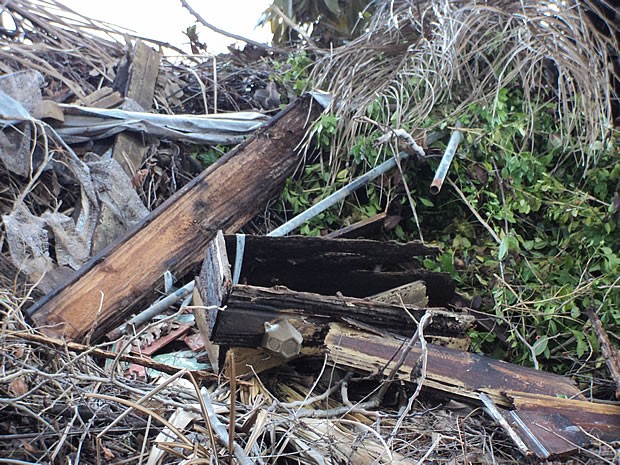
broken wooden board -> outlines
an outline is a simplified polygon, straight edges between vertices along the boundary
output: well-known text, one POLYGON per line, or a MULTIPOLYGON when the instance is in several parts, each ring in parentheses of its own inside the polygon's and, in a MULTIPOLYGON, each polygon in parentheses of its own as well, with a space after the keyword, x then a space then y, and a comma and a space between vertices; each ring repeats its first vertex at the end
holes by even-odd
POLYGON ((371 217, 357 222, 351 225, 330 233, 329 233, 323 237, 333 239, 338 238, 351 238, 377 236, 383 229, 385 221, 388 216, 387 212, 382 212, 371 217))
POLYGON ((58 287, 28 311, 35 324, 49 333, 62 334, 69 339, 81 339, 92 330, 94 341, 116 327, 130 315, 146 306, 160 289, 163 273, 168 270, 176 276, 184 276, 203 259, 207 246, 218 230, 234 232, 254 217, 278 191, 285 179, 292 174, 301 161, 296 148, 313 122, 323 110, 310 95, 305 95, 291 104, 242 144, 228 153, 163 204, 126 235, 90 260, 62 285, 58 287))
POLYGON ((455 294, 455 284, 449 273, 435 272, 423 269, 399 271, 350 270, 333 267, 319 271, 313 270, 306 270, 301 267, 293 269, 291 267, 272 271, 267 275, 259 265, 251 270, 242 271, 242 281, 263 287, 281 286, 300 291, 306 291, 326 295, 335 295, 337 292, 350 297, 365 298, 416 281, 421 280, 425 282, 430 307, 448 307, 455 294))
MULTIPOLYGON (((620 407, 616 405, 605 405, 587 402, 575 384, 569 378, 516 365, 474 354, 428 344, 426 376, 424 380, 424 386, 461 398, 483 403, 488 409, 490 400, 496 412, 494 416, 502 425, 524 453, 544 459, 574 451, 589 444, 593 436, 604 440, 616 440, 620 435, 620 407)), ((333 323, 325 339, 329 359, 334 365, 368 373, 382 373, 386 376, 395 365, 403 348, 403 341, 391 336, 370 334, 333 323)), ((407 382, 415 382, 418 375, 418 362, 422 353, 419 344, 414 347, 398 370, 398 378, 407 382)))
MULTIPOLYGON (((234 285, 223 309, 208 310, 209 338, 216 343, 242 347, 260 347, 266 322, 271 323, 283 318, 300 320, 319 328, 318 333, 312 336, 304 335, 304 347, 312 344, 312 340, 317 338, 329 322, 350 320, 381 329, 409 335, 414 333, 417 327, 417 322, 427 310, 433 311, 435 321, 426 329, 427 333, 445 336, 463 336, 471 329, 474 320, 471 316, 449 312, 444 309, 429 309, 410 308, 362 299, 339 296, 325 296, 313 293, 292 291, 286 288, 266 288, 244 285, 234 285)), ((305 330, 293 324, 303 335, 305 330)))
MULTIPOLYGON (((249 236, 244 237, 245 243, 243 257, 244 267, 254 267, 260 264, 263 269, 280 269, 284 266, 297 266, 304 269, 320 270, 334 266, 350 269, 358 269, 380 265, 394 265, 410 262, 413 257, 418 256, 437 255, 440 251, 439 247, 429 246, 419 241, 400 243, 393 241, 379 241, 363 239, 332 239, 320 237, 294 236, 277 237, 271 236, 249 236)), ((226 235, 227 252, 230 257, 236 257, 236 246, 237 240, 235 235, 226 235)))
MULTIPOLYGON (((329 295, 339 292, 347 296, 365 298, 417 280, 425 281, 430 305, 434 307, 447 306, 454 296, 455 284, 449 274, 420 269, 404 271, 387 271, 374 270, 378 266, 395 267, 402 264, 409 264, 414 256, 434 255, 439 252, 438 248, 415 242, 401 244, 390 241, 386 242, 361 239, 329 239, 317 237, 290 236, 286 237, 254 236, 245 236, 245 241, 240 282, 263 287, 285 286, 291 289, 329 295)), ((226 237, 228 256, 236 261, 237 238, 233 235, 226 237)))
MULTIPOLYGON (((156 83, 159 70, 160 54, 139 40, 135 44, 131 59, 127 84, 124 95, 138 104, 142 110, 151 110, 156 83)), ((135 174, 140 169, 148 146, 144 143, 144 137, 129 133, 124 131, 116 136, 112 154, 113 159, 117 161, 127 175, 127 182, 129 186, 135 174)), ((127 232, 128 226, 119 219, 107 205, 103 205, 100 212, 97 227, 93 238, 92 253, 95 254, 104 249, 118 237, 127 232)))
MULTIPOLYGON (((147 111, 151 109, 160 63, 160 54, 148 46, 143 41, 138 40, 135 45, 131 59, 127 84, 124 96, 133 100, 142 108, 147 111)), ((116 138, 112 156, 122 166, 124 170, 131 178, 139 170, 146 150, 146 146, 140 137, 132 134, 120 133, 116 138)))
POLYGON ((379 271, 376 267, 388 267, 392 269, 400 265, 410 265, 413 257, 436 254, 440 249, 417 242, 402 244, 391 241, 377 241, 361 239, 329 239, 318 237, 291 236, 285 237, 257 236, 244 236, 243 260, 236 260, 237 236, 231 235, 226 237, 227 252, 232 262, 242 262, 239 282, 264 287, 285 286, 291 289, 327 295, 333 295, 339 292, 347 296, 365 298, 420 279, 425 282, 430 306, 436 307, 447 306, 454 296, 455 284, 449 273, 439 273, 423 269, 416 269, 404 271, 379 271))
POLYGON ((586 447, 597 440, 605 442, 617 441, 620 436, 620 405, 616 404, 590 402, 585 400, 578 400, 524 392, 505 392, 506 397, 512 401, 512 409, 499 408, 484 394, 479 395, 486 411, 498 422, 525 455, 534 455, 542 460, 575 452, 580 448, 586 447))
POLYGON ((222 307, 229 294, 232 286, 232 277, 226 251, 226 246, 222 232, 218 231, 215 237, 208 246, 199 277, 196 277, 196 282, 194 290, 194 313, 196 324, 204 342, 213 371, 217 373, 219 369, 219 347, 210 340, 209 336, 210 330, 207 314, 208 307, 222 307))

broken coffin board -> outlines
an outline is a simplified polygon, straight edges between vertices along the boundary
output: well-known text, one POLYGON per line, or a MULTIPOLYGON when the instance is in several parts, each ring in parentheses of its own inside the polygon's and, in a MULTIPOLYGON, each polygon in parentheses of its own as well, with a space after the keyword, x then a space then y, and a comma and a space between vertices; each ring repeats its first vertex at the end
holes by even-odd
POLYGON ((119 325, 130 315, 145 306, 160 291, 163 272, 169 271, 178 276, 183 276, 202 261, 209 243, 218 230, 235 232, 263 209, 267 201, 277 193, 285 179, 292 175, 301 160, 296 148, 322 109, 312 96, 305 95, 291 104, 252 136, 202 173, 156 210, 130 232, 94 257, 64 283, 51 292, 27 312, 34 323, 48 334, 63 335, 70 340, 79 340, 89 334, 96 340, 119 325))
POLYGON ((228 254, 240 278, 239 282, 261 287, 284 286, 292 290, 328 295, 340 294, 351 297, 364 298, 420 280, 425 282, 430 307, 446 307, 455 295, 455 283, 449 274, 412 267, 413 257, 435 255, 440 252, 437 247, 429 246, 417 241, 406 243, 360 239, 336 239, 321 237, 289 236, 285 237, 227 235, 225 239, 228 254), (240 239, 244 246, 238 246, 240 239), (383 271, 387 269, 397 271, 383 271))
MULTIPOLYGON (((456 397, 481 403, 506 432, 524 454, 542 459, 568 454, 588 445, 596 438, 605 441, 617 440, 620 436, 620 406, 588 402, 574 383, 568 378, 474 354, 427 344, 427 356, 426 375, 422 382, 424 386, 456 397)), ((403 348, 403 341, 392 336, 367 333, 338 324, 332 324, 324 342, 331 363, 340 367, 368 373, 388 373, 395 367, 403 348)), ((419 376, 419 361, 423 352, 417 343, 399 367, 397 379, 415 384, 419 376)))

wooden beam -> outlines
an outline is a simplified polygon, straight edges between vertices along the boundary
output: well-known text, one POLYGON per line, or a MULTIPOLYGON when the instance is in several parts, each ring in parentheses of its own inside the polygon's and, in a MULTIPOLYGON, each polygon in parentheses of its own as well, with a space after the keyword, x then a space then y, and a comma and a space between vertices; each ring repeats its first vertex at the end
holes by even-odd
POLYGON ((66 282, 50 293, 28 312, 36 325, 51 333, 62 334, 69 339, 81 339, 91 331, 95 340, 119 325, 131 314, 142 309, 157 293, 161 287, 162 275, 167 270, 178 276, 183 276, 202 261, 208 245, 219 229, 233 233, 263 210, 265 203, 276 194, 286 178, 292 174, 301 161, 296 149, 311 124, 321 112, 320 106, 309 94, 294 102, 251 137, 210 167, 152 213, 124 237, 91 259, 66 282))
MULTIPOLYGON (((577 387, 570 379, 561 376, 511 364, 479 355, 428 344, 427 376, 425 382, 425 386, 440 390, 460 397, 478 400, 480 391, 488 394, 496 404, 509 408, 513 403, 503 394, 507 391, 518 392, 527 392, 545 395, 584 399, 577 387)), ((373 372, 387 367, 386 373, 394 366, 402 350, 403 341, 392 336, 371 334, 337 324, 331 324, 325 340, 330 360, 337 365, 367 372, 373 372)), ((399 370, 399 379, 411 380, 421 354, 420 346, 416 344, 399 370)))
MULTIPOLYGON (((425 283, 430 306, 437 307, 447 306, 454 296, 455 284, 450 275, 412 267, 413 257, 438 254, 439 249, 416 241, 403 244, 392 241, 378 241, 362 239, 331 239, 319 237, 290 236, 286 237, 254 236, 245 236, 245 245, 239 282, 263 287, 284 286, 297 291, 304 291, 327 295, 333 295, 339 292, 346 296, 365 298, 421 279, 425 283), (383 271, 377 267, 389 269, 409 268, 409 271, 383 271)), ((236 262, 236 236, 226 236, 227 251, 232 263, 236 262)))
MULTIPOLYGON (((426 375, 423 382, 425 387, 482 404, 501 425, 524 453, 545 459, 573 452, 592 443, 593 437, 604 441, 613 441, 620 437, 620 406, 616 404, 600 404, 587 401, 573 381, 568 378, 474 354, 428 344, 426 375)), ((337 324, 332 324, 324 342, 330 362, 337 366, 367 373, 379 373, 385 375, 395 366, 403 349, 403 341, 392 336, 371 334, 337 324)), ((423 352, 418 343, 399 366, 397 378, 405 382, 415 382, 419 375, 418 362, 423 352)))
MULTIPOLYGON (((406 309, 401 306, 341 296, 325 296, 313 293, 292 291, 286 288, 265 288, 243 285, 234 285, 226 303, 226 308, 219 310, 215 309, 208 312, 208 320, 211 331, 209 336, 214 342, 233 346, 252 347, 260 346, 266 322, 273 322, 283 318, 300 320, 321 328, 319 332, 325 332, 327 322, 349 320, 402 334, 414 334, 420 317, 428 310, 410 307, 406 309)), ((428 334, 437 334, 447 336, 462 336, 468 332, 475 320, 471 316, 449 312, 443 309, 428 309, 435 315, 431 326, 426 330, 428 334)), ((312 341, 305 336, 303 345, 312 345, 312 341)), ((305 333, 304 329, 293 324, 301 333, 305 333)))

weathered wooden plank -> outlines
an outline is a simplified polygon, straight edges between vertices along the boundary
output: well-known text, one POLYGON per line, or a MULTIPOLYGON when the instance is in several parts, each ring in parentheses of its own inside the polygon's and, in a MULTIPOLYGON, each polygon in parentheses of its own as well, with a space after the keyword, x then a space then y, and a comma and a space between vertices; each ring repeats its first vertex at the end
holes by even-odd
MULTIPOLYGON (((313 293, 292 291, 286 288, 263 288, 245 285, 235 285, 226 303, 226 308, 208 315, 213 319, 209 324, 212 330, 209 336, 214 342, 236 346, 255 347, 260 345, 264 332, 265 322, 272 322, 282 318, 302 318, 313 324, 324 328, 329 321, 351 320, 387 330, 409 335, 416 331, 417 323, 426 310, 412 307, 406 309, 401 306, 341 296, 325 296, 313 293)), ((471 316, 452 313, 441 309, 431 309, 435 315, 433 323, 426 331, 430 334, 437 334, 447 336, 463 336, 471 327, 474 320, 471 316)), ((313 344, 305 339, 304 345, 313 344)))
POLYGON ((333 295, 337 293, 352 297, 364 298, 416 281, 421 280, 425 282, 430 306, 435 307, 444 307, 448 305, 455 295, 455 284, 449 273, 442 273, 421 269, 416 269, 405 271, 390 271, 358 270, 342 269, 336 266, 317 270, 307 270, 302 267, 284 267, 277 269, 264 267, 257 261, 253 266, 244 266, 242 270, 242 281, 261 287, 284 286, 297 291, 305 291, 327 295, 333 295))
MULTIPOLYGON (((594 437, 604 441, 613 441, 620 437, 620 406, 588 402, 574 383, 569 378, 516 365, 474 354, 427 344, 427 362, 424 386, 476 402, 482 402, 524 453, 544 459, 572 452, 591 443, 594 437)), ((390 336, 365 333, 342 325, 332 324, 325 340, 329 360, 335 365, 368 373, 389 373, 399 359, 403 347, 402 340, 390 336)), ((406 382, 414 382, 418 377, 418 364, 422 351, 418 343, 398 368, 398 378, 406 382)))
POLYGON ((208 246, 205 258, 201 269, 200 276, 197 277, 194 291, 194 313, 196 324, 203 339, 214 372, 219 372, 219 347, 211 342, 209 335, 212 330, 208 322, 214 320, 207 316, 216 312, 217 308, 222 306, 227 298, 232 286, 232 278, 223 234, 220 230, 208 246))
MULTIPOLYGON (((416 256, 434 255, 440 252, 438 247, 430 246, 418 241, 414 241, 407 243, 400 243, 393 241, 379 241, 364 239, 332 239, 320 237, 292 236, 281 237, 263 236, 245 236, 245 248, 243 260, 245 265, 251 267, 259 264, 265 269, 280 269, 284 267, 297 267, 307 270, 319 270, 328 269, 334 266, 350 269, 358 269, 380 265, 394 265, 411 262, 412 258, 416 256)), ((230 235, 225 237, 229 256, 235 257, 236 239, 235 235, 230 235)))
MULTIPOLYGON (((428 344, 427 376, 425 386, 478 401, 480 391, 488 394, 496 404, 509 408, 513 403, 503 394, 507 391, 530 393, 584 399, 577 387, 570 379, 561 376, 516 365, 475 354, 428 344)), ((365 333, 342 325, 332 324, 325 340, 330 360, 340 366, 344 366, 367 372, 373 372, 385 369, 387 373, 399 358, 402 348, 402 340, 390 336, 365 333)), ((420 346, 416 344, 399 370, 399 379, 411 380, 421 354, 420 346)))
MULTIPOLYGON (((155 87, 159 70, 160 54, 138 39, 135 45, 129 68, 129 75, 124 96, 137 102, 143 109, 148 111, 152 105, 155 87)), ((113 151, 113 158, 118 161, 130 178, 140 168, 146 148, 140 136, 122 133, 117 136, 113 151)))
POLYGON ((311 124, 320 115, 321 107, 307 94, 293 103, 247 140, 210 167, 157 209, 124 237, 91 259, 66 282, 50 293, 28 312, 35 323, 49 332, 63 335, 70 339, 80 339, 92 330, 95 340, 117 326, 131 314, 145 305, 158 291, 163 273, 168 270, 177 276, 183 276, 203 259, 207 246, 218 230, 234 232, 263 209, 266 202, 275 195, 285 179, 292 174, 301 160, 295 149, 311 124))
POLYGON ((523 392, 506 392, 506 396, 511 400, 514 408, 510 410, 499 409, 500 413, 527 448, 529 453, 533 454, 542 459, 568 454, 575 451, 580 447, 587 447, 592 441, 593 436, 604 442, 617 441, 620 436, 620 405, 600 404, 587 401, 523 392))

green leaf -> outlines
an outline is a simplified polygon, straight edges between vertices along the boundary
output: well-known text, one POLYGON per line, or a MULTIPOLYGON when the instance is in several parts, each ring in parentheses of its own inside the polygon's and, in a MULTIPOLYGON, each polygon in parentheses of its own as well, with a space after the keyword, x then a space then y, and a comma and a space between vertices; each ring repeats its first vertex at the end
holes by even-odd
POLYGON ((546 336, 541 336, 536 342, 533 347, 535 356, 539 356, 544 353, 547 348, 548 344, 548 337, 546 336))
POLYGON ((339 8, 338 0, 323 0, 323 2, 328 9, 329 9, 332 14, 336 15, 336 16, 340 14, 340 6, 339 8))

